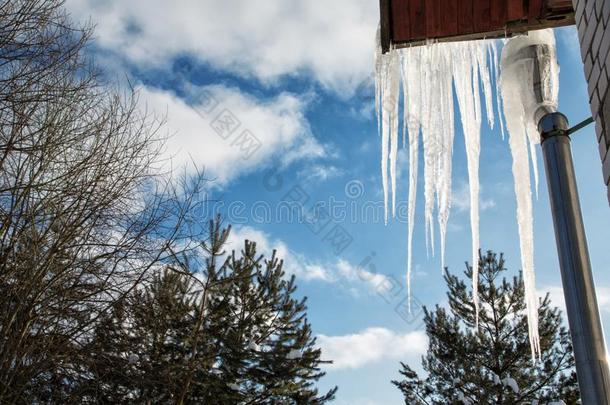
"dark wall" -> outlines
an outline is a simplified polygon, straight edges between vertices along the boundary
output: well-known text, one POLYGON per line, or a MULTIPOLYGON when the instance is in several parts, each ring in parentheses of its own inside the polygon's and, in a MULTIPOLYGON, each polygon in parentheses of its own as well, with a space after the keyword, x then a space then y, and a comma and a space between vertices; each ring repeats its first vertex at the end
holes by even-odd
POLYGON ((610 155, 609 151, 610 145, 610 98, 608 94, 610 66, 610 16, 610 0, 573 0, 581 48, 581 53, 584 65, 584 72, 588 85, 589 98, 592 114, 596 121, 596 129, 599 146, 599 150, 602 163, 603 178, 608 190, 608 198, 610 203, 610 155))

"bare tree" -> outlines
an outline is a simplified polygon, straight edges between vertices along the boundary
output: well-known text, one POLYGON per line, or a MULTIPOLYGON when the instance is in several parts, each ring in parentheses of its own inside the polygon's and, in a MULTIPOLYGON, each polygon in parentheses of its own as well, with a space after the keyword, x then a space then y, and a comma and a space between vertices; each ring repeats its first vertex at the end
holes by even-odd
POLYGON ((82 54, 92 31, 89 27, 75 28, 63 11, 59 0, 0 0, 0 402, 62 402, 69 387, 61 388, 68 376, 81 372, 78 359, 87 354, 81 352, 97 319, 116 301, 133 289, 148 271, 163 262, 170 246, 183 245, 179 240, 197 229, 187 226, 198 189, 175 190, 151 169, 158 160, 162 145, 161 122, 139 111, 136 94, 111 92, 100 80, 92 63, 82 54))

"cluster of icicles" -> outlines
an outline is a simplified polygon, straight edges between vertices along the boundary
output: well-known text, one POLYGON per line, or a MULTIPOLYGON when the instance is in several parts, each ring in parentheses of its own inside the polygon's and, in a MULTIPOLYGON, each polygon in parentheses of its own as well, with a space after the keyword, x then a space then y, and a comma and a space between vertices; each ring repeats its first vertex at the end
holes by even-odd
MULTIPOLYGON (((479 171, 480 137, 484 104, 488 126, 493 127, 497 120, 504 138, 503 110, 513 159, 513 172, 517 205, 517 216, 530 341, 533 358, 540 355, 538 331, 538 302, 535 289, 533 249, 533 225, 530 163, 532 166, 536 191, 538 184, 538 173, 534 146, 539 140, 532 117, 526 115, 524 105, 534 98, 530 76, 534 65, 526 62, 513 66, 508 57, 526 46, 538 43, 549 45, 554 53, 555 45, 553 31, 536 31, 504 42, 500 65, 497 40, 437 43, 402 49, 394 49, 383 55, 379 50, 376 55, 376 103, 382 151, 381 168, 387 222, 389 214, 395 215, 397 174, 396 169, 400 131, 403 147, 408 147, 409 164, 407 280, 409 296, 411 292, 412 248, 420 146, 423 154, 425 245, 434 255, 434 215, 435 207, 440 237, 440 255, 443 270, 445 265, 445 241, 451 206, 452 174, 452 154, 455 136, 454 91, 458 104, 466 151, 470 197, 470 220, 472 240, 473 298, 478 318, 479 200, 479 171), (492 85, 500 89, 493 94, 492 85), (494 104, 498 114, 495 121, 494 104)), ((548 75, 553 87, 558 89, 558 69, 555 60, 548 75)), ((553 95, 556 104, 557 94, 553 95)))

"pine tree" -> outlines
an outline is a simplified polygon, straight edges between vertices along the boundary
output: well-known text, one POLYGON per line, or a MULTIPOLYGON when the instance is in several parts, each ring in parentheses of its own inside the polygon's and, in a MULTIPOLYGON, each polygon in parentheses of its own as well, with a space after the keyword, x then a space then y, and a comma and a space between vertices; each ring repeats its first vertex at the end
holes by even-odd
MULTIPOLYGON (((577 403, 579 396, 570 337, 563 323, 559 309, 551 306, 548 293, 540 302, 539 311, 541 358, 534 362, 531 356, 524 302, 524 290, 522 276, 515 277, 510 281, 500 277, 505 270, 503 257, 488 251, 485 256, 480 255, 479 268, 479 295, 480 301, 479 324, 477 329, 471 289, 466 282, 447 272, 444 277, 448 287, 449 310, 437 305, 432 312, 424 308, 426 331, 429 341, 428 353, 422 358, 422 365, 428 376, 424 380, 407 364, 401 363, 403 380, 391 382, 403 393, 406 404, 529 404, 563 400, 567 405, 577 403)), ((473 268, 466 264, 465 278, 470 281, 473 268)))
POLYGON ((177 256, 143 288, 136 290, 116 305, 108 316, 101 322, 90 344, 91 358, 87 377, 75 384, 77 395, 89 401, 117 403, 198 403, 231 404, 251 403, 264 404, 322 404, 334 398, 336 388, 320 395, 314 385, 325 373, 319 370, 323 362, 306 316, 305 299, 295 299, 294 294, 296 289, 294 277, 287 278, 282 270, 283 264, 274 254, 267 259, 257 253, 255 242, 245 241, 244 250, 226 255, 223 249, 230 229, 220 229, 220 221, 212 221, 210 228, 210 239, 201 245, 203 255, 177 256))

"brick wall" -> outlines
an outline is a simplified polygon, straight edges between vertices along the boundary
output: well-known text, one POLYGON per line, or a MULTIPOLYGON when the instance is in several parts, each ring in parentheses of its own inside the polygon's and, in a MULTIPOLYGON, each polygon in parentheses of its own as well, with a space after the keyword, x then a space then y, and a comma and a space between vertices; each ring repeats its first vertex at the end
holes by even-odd
POLYGON ((585 77, 587 81, 592 114, 596 121, 596 130, 602 164, 603 178, 608 190, 608 198, 610 203, 610 97, 608 92, 610 77, 610 21, 610 0, 573 0, 584 68, 585 77))

